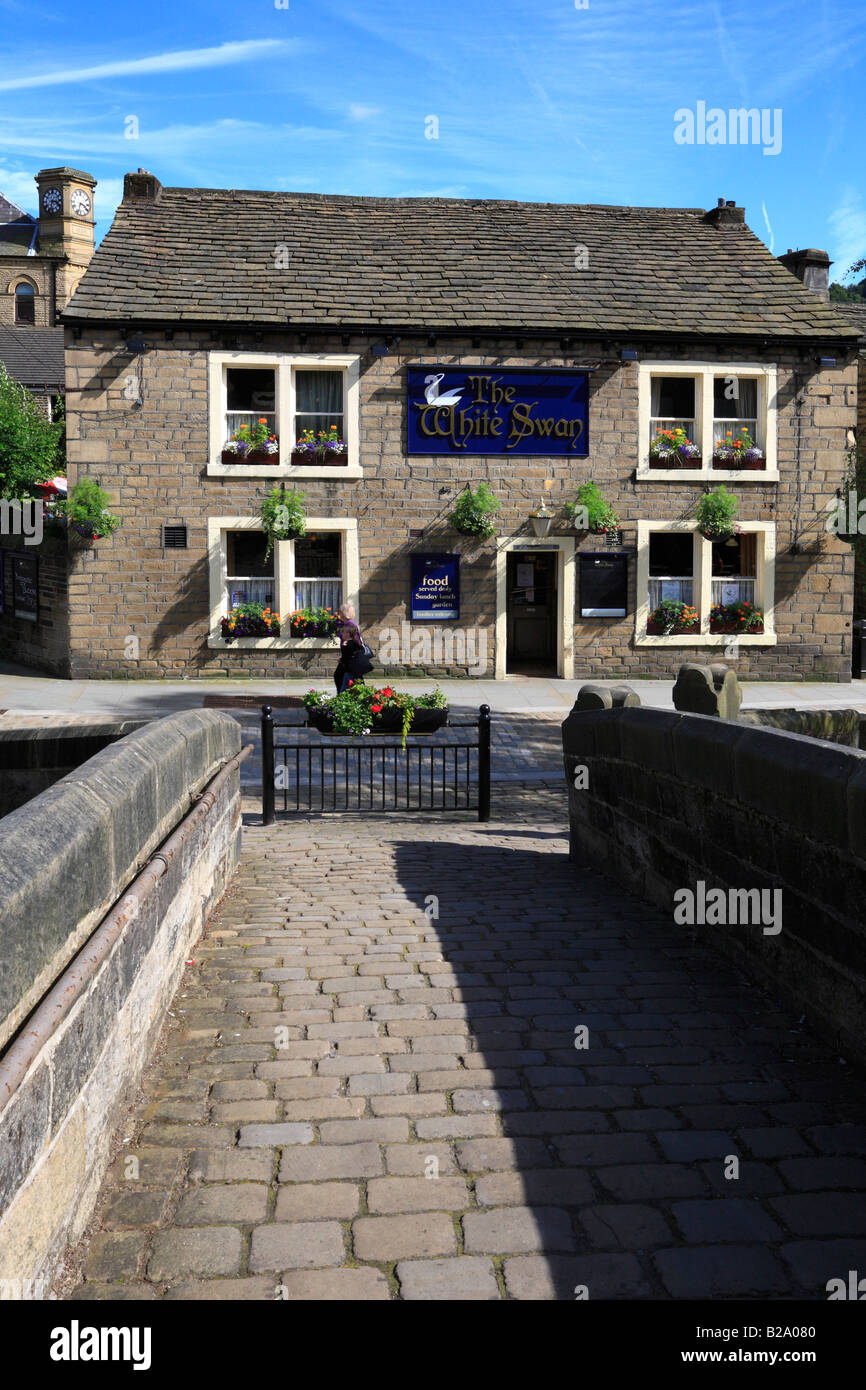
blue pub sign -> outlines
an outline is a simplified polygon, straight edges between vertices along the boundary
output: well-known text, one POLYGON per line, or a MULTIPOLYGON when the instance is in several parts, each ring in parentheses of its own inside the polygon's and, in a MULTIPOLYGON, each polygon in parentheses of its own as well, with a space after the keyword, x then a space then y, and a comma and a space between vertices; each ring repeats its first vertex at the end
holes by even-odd
POLYGON ((424 365, 407 368, 407 447, 409 455, 440 455, 587 456, 589 447, 588 432, 589 372, 585 370, 538 368, 449 367, 424 365))
POLYGON ((459 554, 431 554, 417 553, 411 555, 411 607, 410 617, 412 621, 434 621, 453 620, 459 618, 459 554))

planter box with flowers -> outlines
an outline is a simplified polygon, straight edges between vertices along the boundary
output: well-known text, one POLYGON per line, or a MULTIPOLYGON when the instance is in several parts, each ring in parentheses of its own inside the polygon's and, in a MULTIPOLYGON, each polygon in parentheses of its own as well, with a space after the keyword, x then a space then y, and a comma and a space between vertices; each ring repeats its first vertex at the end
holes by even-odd
POLYGON ((714 445, 712 467, 716 470, 766 470, 766 459, 763 451, 753 440, 744 426, 737 439, 733 439, 732 432, 727 432, 725 440, 714 445))
POLYGON ((279 442, 277 437, 269 432, 266 416, 260 417, 254 424, 241 426, 224 446, 221 455, 221 463, 226 464, 236 464, 277 466, 279 462, 279 442))
POLYGON ((674 430, 659 430, 651 443, 649 453, 649 468, 654 469, 700 469, 702 465, 702 454, 700 448, 689 440, 684 430, 678 428, 674 430))
POLYGON ((710 614, 710 633, 731 634, 762 634, 764 630, 764 613, 746 601, 741 601, 726 605, 713 605, 710 614))
POLYGON ((693 635, 699 631, 699 615, 696 609, 682 602, 668 599, 662 601, 649 616, 647 622, 647 636, 693 635))
POLYGON ((293 449, 291 455, 292 466, 346 466, 348 462, 348 451, 346 443, 340 438, 336 425, 332 425, 327 432, 321 431, 316 435, 312 429, 305 430, 293 449))
POLYGON ((333 638, 339 630, 340 620, 329 607, 306 607, 292 612, 290 616, 290 636, 297 638, 333 638))
POLYGON ((390 686, 377 689, 352 682, 345 692, 330 697, 311 689, 303 698, 310 725, 326 735, 359 736, 373 732, 402 734, 402 746, 405 750, 407 734, 431 734, 446 724, 449 713, 444 694, 439 688, 429 694, 414 696, 393 691, 390 686))
POLYGON ((221 637, 228 646, 236 640, 248 638, 263 638, 280 636, 281 617, 270 609, 256 603, 244 603, 233 606, 229 613, 221 618, 221 637))

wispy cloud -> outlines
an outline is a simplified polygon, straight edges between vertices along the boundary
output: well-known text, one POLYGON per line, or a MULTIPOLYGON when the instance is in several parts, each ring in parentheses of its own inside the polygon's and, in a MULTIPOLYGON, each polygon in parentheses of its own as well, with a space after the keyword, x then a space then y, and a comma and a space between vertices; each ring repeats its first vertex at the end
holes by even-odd
POLYGON ((842 280, 853 262, 866 256, 866 214, 860 194, 852 185, 843 190, 841 201, 828 217, 834 240, 831 251, 836 263, 833 279, 842 280))
POLYGON ((351 103, 348 112, 350 118, 354 121, 363 121, 371 119, 381 113, 381 108, 369 105, 365 105, 360 103, 351 103))
POLYGON ((774 251, 774 236, 767 210, 766 203, 762 201, 761 208, 763 217, 767 232, 768 238, 767 245, 772 254, 774 251))
POLYGON ((212 48, 194 49, 161 54, 142 59, 118 60, 91 67, 68 69, 43 74, 15 77, 0 81, 0 90, 11 90, 69 84, 120 76, 155 74, 217 67, 255 60, 295 46, 286 41, 266 39, 227 43, 212 48))

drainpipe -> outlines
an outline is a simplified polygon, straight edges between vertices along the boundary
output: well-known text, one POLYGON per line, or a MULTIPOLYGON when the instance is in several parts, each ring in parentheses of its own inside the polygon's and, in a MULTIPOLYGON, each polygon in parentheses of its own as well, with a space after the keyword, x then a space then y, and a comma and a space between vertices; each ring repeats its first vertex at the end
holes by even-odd
POLYGON ((208 818, 226 781, 253 750, 253 744, 248 744, 226 764, 211 782, 194 807, 134 880, 121 900, 111 909, 86 945, 43 1000, 0 1064, 0 1114, 5 1109, 38 1054, 89 985, 127 925, 133 921, 152 890, 197 827, 208 818))

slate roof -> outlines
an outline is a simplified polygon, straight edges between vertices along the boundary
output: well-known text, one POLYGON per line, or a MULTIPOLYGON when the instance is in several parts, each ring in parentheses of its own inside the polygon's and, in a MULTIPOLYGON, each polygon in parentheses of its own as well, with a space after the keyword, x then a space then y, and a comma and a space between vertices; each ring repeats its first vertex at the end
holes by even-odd
POLYGON ((670 209, 419 198, 385 198, 164 187, 157 199, 126 198, 92 261, 63 320, 218 323, 310 327, 496 330, 602 335, 640 333, 833 338, 850 336, 833 309, 804 288, 746 227, 712 226, 702 208, 670 209), (588 251, 588 269, 574 268, 580 246, 588 251), (282 246, 287 269, 274 268, 282 246))
POLYGON ((861 351, 866 351, 866 301, 859 304, 852 302, 834 302, 833 306, 849 323, 858 328, 861 334, 861 351))
POLYGON ((31 246, 35 246, 34 233, 38 226, 37 219, 15 207, 0 195, 0 256, 26 256, 31 246))
POLYGON ((65 387, 64 344, 64 330, 60 328, 10 328, 0 327, 0 361, 4 362, 11 376, 26 386, 33 388, 45 387, 53 391, 62 391, 65 387))

